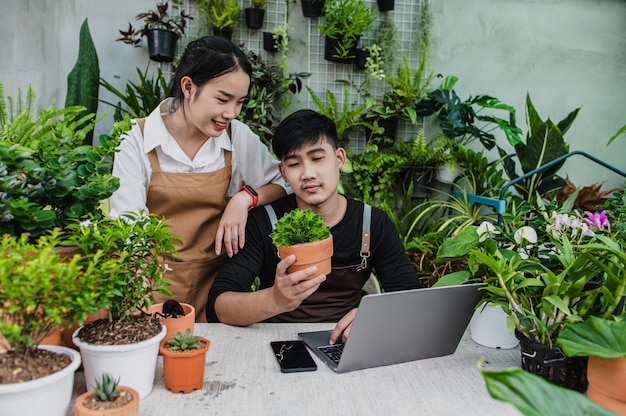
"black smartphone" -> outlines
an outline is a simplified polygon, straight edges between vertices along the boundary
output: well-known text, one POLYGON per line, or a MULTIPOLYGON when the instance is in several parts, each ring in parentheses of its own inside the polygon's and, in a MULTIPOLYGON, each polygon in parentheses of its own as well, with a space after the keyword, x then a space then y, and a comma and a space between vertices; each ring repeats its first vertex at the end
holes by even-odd
POLYGON ((297 340, 289 340, 287 341, 275 341, 269 342, 272 348, 282 372, 287 373, 295 372, 314 371, 318 368, 306 347, 303 341, 297 340))

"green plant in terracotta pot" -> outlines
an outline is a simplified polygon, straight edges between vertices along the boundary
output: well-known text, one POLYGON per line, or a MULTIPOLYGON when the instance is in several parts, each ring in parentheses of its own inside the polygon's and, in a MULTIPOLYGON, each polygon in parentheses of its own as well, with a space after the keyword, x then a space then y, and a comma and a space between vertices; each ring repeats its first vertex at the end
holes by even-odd
POLYGON ((163 364, 165 384, 166 388, 175 393, 189 393, 202 387, 206 357, 210 344, 208 339, 198 336, 193 336, 190 330, 187 330, 183 333, 179 332, 173 333, 171 338, 160 348, 160 352, 163 356, 163 364))
POLYGON ((296 209, 284 215, 277 222, 270 236, 274 244, 277 248, 279 257, 284 258, 292 254, 296 256, 296 260, 288 269, 289 274, 314 265, 318 267, 318 274, 328 274, 331 270, 331 258, 333 254, 333 241, 329 226, 325 225, 323 218, 310 209, 304 210, 296 209))
POLYGON ((113 412, 121 416, 137 416, 139 409, 139 395, 134 389, 124 386, 119 386, 119 379, 115 379, 110 373, 103 373, 94 383, 93 390, 83 393, 76 399, 74 408, 75 416, 90 416, 109 415, 113 412))

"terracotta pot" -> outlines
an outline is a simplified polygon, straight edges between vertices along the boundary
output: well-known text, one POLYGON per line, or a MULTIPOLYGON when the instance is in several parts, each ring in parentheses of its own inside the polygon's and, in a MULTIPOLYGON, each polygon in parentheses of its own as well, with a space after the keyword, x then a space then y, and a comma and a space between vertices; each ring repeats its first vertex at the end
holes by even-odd
MULTIPOLYGON (((160 322, 166 326, 167 330, 165 337, 160 342, 159 347, 163 346, 169 339, 173 338, 171 334, 178 332, 184 333, 188 328, 193 336, 194 331, 195 317, 195 309, 192 305, 184 303, 179 304, 184 308, 185 315, 177 318, 166 318, 159 316, 160 322)), ((162 311, 163 303, 158 303, 152 305, 147 312, 149 314, 162 311)))
POLYGON ((285 258, 292 254, 296 256, 296 261, 288 268, 288 272, 291 273, 313 266, 318 266, 318 272, 313 278, 322 274, 329 274, 332 269, 333 239, 331 234, 327 239, 313 243, 303 244, 287 247, 278 247, 278 252, 280 259, 285 258))
POLYGON ((163 366, 165 387, 175 393, 183 393, 187 394, 202 388, 204 374, 206 355, 209 349, 210 341, 203 337, 201 341, 205 343, 204 348, 198 350, 181 352, 172 351, 164 347, 160 347, 159 351, 163 358, 163 366))
POLYGON ((588 384, 587 397, 598 404, 620 415, 626 415, 626 358, 621 358, 607 359, 591 356, 588 361, 587 374, 588 384))
POLYGON ((125 392, 131 395, 132 397, 131 401, 120 407, 103 409, 93 409, 85 406, 84 403, 89 400, 95 394, 93 391, 89 391, 82 394, 76 399, 74 408, 75 412, 75 416, 137 416, 139 412, 139 402, 140 400, 139 395, 136 390, 126 386, 119 386, 118 389, 120 392, 125 392))

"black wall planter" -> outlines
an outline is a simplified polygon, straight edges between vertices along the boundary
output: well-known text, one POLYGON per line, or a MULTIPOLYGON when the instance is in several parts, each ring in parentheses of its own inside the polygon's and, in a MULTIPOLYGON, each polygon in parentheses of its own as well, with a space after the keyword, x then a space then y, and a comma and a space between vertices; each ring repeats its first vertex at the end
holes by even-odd
POLYGON ((382 12, 394 10, 395 4, 395 0, 377 0, 378 9, 382 12))
POLYGON ((176 43, 178 39, 178 35, 172 31, 161 29, 152 29, 146 32, 146 36, 148 41, 148 50, 150 59, 157 62, 172 62, 175 55, 176 43))
POLYGON ((271 52, 273 53, 278 52, 278 48, 276 45, 272 32, 263 32, 263 49, 266 51, 271 52))
POLYGON ((227 30, 223 29, 213 28, 213 32, 215 36, 220 36, 225 38, 229 40, 232 40, 232 36, 233 32, 232 30, 227 30))
POLYGON ((245 16, 246 26, 251 29, 259 29, 262 27, 264 20, 265 10, 258 8, 247 8, 244 10, 245 16))
POLYGON ((360 49, 357 49, 356 54, 355 65, 357 69, 361 70, 365 69, 366 65, 367 59, 370 55, 370 51, 367 49, 358 48, 360 49))
POLYGON ((324 0, 301 0, 301 4, 304 17, 318 17, 323 15, 324 0))
POLYGON ((332 39, 325 35, 325 42, 324 59, 334 63, 347 64, 352 64, 355 60, 357 49, 358 40, 360 39, 360 35, 356 40, 353 45, 349 50, 346 58, 342 58, 339 51, 338 46, 340 39, 332 39))

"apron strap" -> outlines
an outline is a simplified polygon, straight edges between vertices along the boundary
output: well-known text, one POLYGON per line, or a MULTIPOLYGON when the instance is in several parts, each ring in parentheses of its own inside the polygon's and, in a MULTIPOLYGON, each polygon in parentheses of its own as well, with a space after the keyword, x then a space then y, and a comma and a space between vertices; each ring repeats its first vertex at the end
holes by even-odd
POLYGON ((367 268, 367 260, 370 255, 370 240, 371 232, 370 228, 371 222, 371 216, 372 208, 369 204, 364 204, 363 220, 362 231, 362 236, 360 256, 361 256, 361 264, 357 267, 357 271, 363 270, 367 268))
MULTIPOLYGON (((358 272, 367 268, 367 260, 370 256, 371 218, 372 207, 368 204, 364 204, 363 215, 362 235, 360 255, 361 257, 361 262, 357 269, 358 272)), ((272 229, 274 229, 277 219, 276 213, 271 204, 266 204, 264 207, 269 217, 272 229)))

